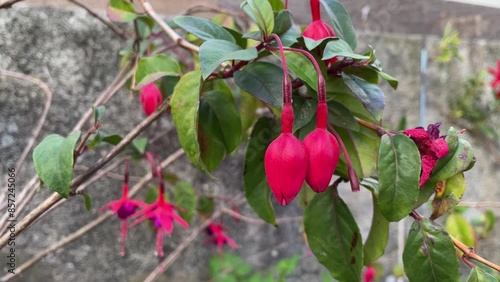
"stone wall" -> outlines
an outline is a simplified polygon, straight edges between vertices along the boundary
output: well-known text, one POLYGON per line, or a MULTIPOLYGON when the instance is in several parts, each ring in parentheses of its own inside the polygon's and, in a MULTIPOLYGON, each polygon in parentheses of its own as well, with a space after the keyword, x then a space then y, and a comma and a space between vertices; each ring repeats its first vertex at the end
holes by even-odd
MULTIPOLYGON (((113 79, 119 60, 118 52, 123 43, 101 24, 81 10, 71 9, 38 8, 34 9, 22 7, 9 10, 0 10, 0 68, 20 72, 37 77, 49 83, 54 92, 54 97, 49 115, 38 140, 51 133, 66 135, 82 114, 113 79)), ((131 230, 128 241, 128 254, 123 258, 119 256, 119 221, 113 218, 89 234, 46 257, 16 281, 141 281, 158 265, 154 254, 154 235, 144 224, 131 230)), ((420 49, 425 43, 431 53, 436 49, 438 39, 398 34, 360 34, 360 49, 370 44, 376 48, 378 57, 388 71, 400 80, 398 92, 391 90, 387 84, 382 85, 388 99, 384 119, 387 125, 396 126, 401 116, 406 115, 409 126, 418 126, 418 117, 420 49)), ((86 212, 81 197, 75 197, 50 213, 17 238, 17 262, 22 263, 41 250, 60 240, 96 217, 95 209, 108 201, 119 197, 119 182, 104 178, 87 189, 93 198, 93 212, 86 212)), ((44 96, 35 86, 0 76, 0 172, 12 167, 22 151, 43 108, 44 96)), ((460 82, 472 72, 484 69, 487 61, 491 66, 500 56, 500 43, 475 41, 464 43, 461 50, 464 60, 447 65, 431 64, 429 70, 427 123, 444 121, 443 129, 455 125, 445 119, 447 99, 460 91, 460 82)), ((236 252, 246 258, 253 266, 264 270, 279 259, 295 254, 305 254, 298 222, 284 224, 277 228, 267 225, 238 223, 227 217, 225 221, 229 227, 229 232, 241 247, 236 252)), ((500 199, 500 170, 489 152, 480 150, 481 141, 468 136, 474 148, 478 161, 475 168, 466 174, 469 189, 464 197, 464 201, 490 201, 500 199)), ((204 245, 205 236, 200 236, 166 273, 163 281, 206 281, 208 277, 208 258, 217 251, 204 245)), ((126 91, 120 91, 110 102, 102 130, 109 133, 125 134, 142 119, 139 102, 126 91)), ((218 189, 234 194, 242 189, 243 148, 227 159, 215 173, 225 184, 218 189)), ((160 134, 152 150, 165 157, 180 147, 172 123, 163 118, 145 133, 152 135, 160 134)), ((350 206, 362 230, 362 235, 366 237, 371 220, 366 209, 372 203, 368 191, 355 194, 343 192, 343 196, 350 206)), ((168 170, 190 180, 198 190, 214 183, 195 168, 183 157, 168 170)), ((322 269, 314 257, 304 257, 290 281, 320 281, 319 274, 322 269)), ((498 224, 490 239, 480 243, 478 252, 496 262, 500 262, 499 241, 500 228, 498 224)), ((382 262, 391 265, 397 262, 395 228, 393 223, 390 242, 382 262)), ((164 253, 169 254, 188 232, 177 227, 171 239, 166 240, 164 253)), ((107 152, 107 148, 87 154, 78 163, 88 165, 107 152)), ((18 183, 25 183, 34 172, 30 158, 18 178, 18 183)), ((294 205, 286 208, 276 207, 279 215, 301 215, 300 209, 294 205)), ((28 208, 32 208, 50 194, 42 188, 28 208)), ((250 208, 246 206, 239 209, 242 214, 255 217, 250 208)), ((142 169, 135 163, 132 175, 141 175, 142 169)), ((5 267, 3 253, 0 267, 5 267)))

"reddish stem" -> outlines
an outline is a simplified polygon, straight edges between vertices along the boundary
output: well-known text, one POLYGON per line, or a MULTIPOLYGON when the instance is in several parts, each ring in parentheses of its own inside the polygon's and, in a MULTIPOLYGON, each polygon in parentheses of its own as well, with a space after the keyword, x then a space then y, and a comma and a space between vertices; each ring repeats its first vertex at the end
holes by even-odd
POLYGON ((336 138, 342 150, 345 157, 346 163, 348 167, 349 180, 351 185, 351 188, 353 192, 358 192, 360 189, 360 185, 358 177, 356 172, 352 165, 352 163, 347 152, 345 145, 342 140, 340 136, 335 130, 332 125, 328 124, 327 125, 328 129, 331 131, 336 138))
MULTIPOLYGON (((280 39, 276 34, 270 34, 269 37, 271 37, 276 41, 278 45, 281 58, 284 75, 283 84, 283 100, 284 104, 291 103, 292 101, 292 91, 291 82, 289 77, 285 54, 284 52, 284 48, 280 39)), ((272 49, 272 47, 270 48, 267 49, 272 49)))
POLYGON ((310 5, 312 17, 313 22, 314 21, 321 20, 320 9, 320 0, 310 0, 310 5))

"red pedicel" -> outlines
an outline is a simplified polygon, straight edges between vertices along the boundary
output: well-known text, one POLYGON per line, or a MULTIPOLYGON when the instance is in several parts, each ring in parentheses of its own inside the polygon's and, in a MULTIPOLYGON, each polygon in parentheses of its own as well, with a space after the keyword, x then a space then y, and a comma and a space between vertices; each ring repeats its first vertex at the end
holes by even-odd
POLYGON ((300 190, 305 179, 307 171, 307 153, 304 144, 292 134, 292 130, 294 115, 291 103, 285 103, 283 108, 281 120, 282 128, 282 132, 279 137, 272 142, 267 149, 265 155, 265 170, 267 179, 270 187, 277 201, 282 205, 286 205, 292 202, 300 190))

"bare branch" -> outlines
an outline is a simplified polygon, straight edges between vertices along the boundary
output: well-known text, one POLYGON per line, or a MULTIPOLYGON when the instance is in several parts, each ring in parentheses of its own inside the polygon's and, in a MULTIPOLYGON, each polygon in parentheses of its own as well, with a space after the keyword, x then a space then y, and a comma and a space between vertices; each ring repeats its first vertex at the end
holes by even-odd
POLYGON ((157 23, 160 27, 175 43, 184 48, 190 50, 194 52, 199 52, 199 47, 187 41, 183 38, 164 22, 161 18, 156 12, 150 3, 146 0, 140 0, 139 2, 148 15, 157 23))
POLYGON ((123 39, 127 39, 127 37, 124 31, 122 30, 117 26, 91 9, 85 4, 78 0, 67 0, 70 2, 86 10, 87 12, 100 21, 108 27, 115 33, 123 39))
POLYGON ((7 9, 12 7, 15 3, 23 1, 24 0, 7 0, 7 1, 0 3, 0 9, 7 9))

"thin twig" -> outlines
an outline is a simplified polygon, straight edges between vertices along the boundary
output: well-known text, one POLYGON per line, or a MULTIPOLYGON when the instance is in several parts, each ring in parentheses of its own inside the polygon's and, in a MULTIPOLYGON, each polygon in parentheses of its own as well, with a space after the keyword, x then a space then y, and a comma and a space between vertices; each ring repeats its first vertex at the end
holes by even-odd
POLYGON ((11 1, 6 1, 2 3, 0 3, 0 9, 4 9, 11 8, 15 3, 23 1, 24 0, 9 0, 11 1))
POLYGON ((500 272, 500 266, 493 263, 487 260, 476 254, 473 248, 467 246, 452 236, 450 235, 454 245, 463 252, 463 253, 466 258, 475 260, 499 272, 500 272))
MULTIPOLYGON (((23 264, 16 268, 16 275, 7 274, 0 279, 0 281, 9 281, 18 275, 24 272, 42 259, 50 253, 74 241, 94 229, 99 225, 103 223, 113 215, 111 212, 107 212, 87 224, 60 241, 50 246, 36 254, 23 264)), ((132 197, 138 193, 140 189, 146 185, 152 178, 151 172, 143 177, 133 186, 129 192, 129 196, 132 197)), ((179 149, 173 153, 161 163, 161 168, 166 168, 184 154, 183 149, 179 149)))
MULTIPOLYGON (((144 120, 131 131, 104 157, 82 175, 72 180, 70 187, 70 193, 73 194, 80 185, 87 180, 99 170, 110 162, 117 155, 145 129, 164 112, 166 111, 169 105, 169 100, 167 100, 151 115, 144 120)), ((54 193, 22 219, 18 224, 14 234, 17 235, 24 231, 33 222, 46 211, 63 198, 58 193, 54 193)), ((3 248, 7 244, 10 234, 6 233, 0 239, 0 248, 3 248)))
POLYGON ((239 12, 214 6, 206 4, 197 4, 193 6, 188 8, 183 14, 184 15, 191 15, 199 13, 207 13, 205 12, 214 13, 220 13, 230 15, 237 18, 241 19, 242 18, 248 18, 248 15, 242 12, 239 12))
POLYGON ((150 3, 146 0, 140 0, 139 2, 148 15, 156 22, 159 26, 174 42, 180 46, 193 52, 199 52, 199 47, 187 41, 183 38, 164 22, 161 18, 156 12, 150 3))
MULTIPOLYGON (((104 174, 103 176, 113 179, 117 180, 121 180, 123 179, 123 175, 121 174, 109 171, 105 173, 104 174)), ((88 166, 80 165, 76 165, 74 169, 76 171, 85 171, 89 169, 89 167, 88 166)), ((132 176, 132 175, 128 178, 132 181, 138 181, 142 178, 141 177, 137 176, 132 176)), ((84 184, 82 186, 88 185, 86 184, 91 181, 91 179, 84 184)))
MULTIPOLYGON (((261 219, 245 216, 233 210, 226 207, 225 207, 221 209, 222 213, 226 214, 235 218, 235 219, 243 221, 252 224, 269 224, 261 219)), ((300 221, 304 218, 301 216, 297 216, 293 217, 285 217, 276 219, 276 224, 291 222, 300 221)))
POLYGON ((115 33, 123 39, 127 39, 126 33, 113 23, 109 21, 91 9, 85 4, 78 0, 67 0, 70 2, 86 10, 87 12, 100 21, 108 27, 115 33))
MULTIPOLYGON (((45 83, 40 80, 30 76, 24 74, 6 70, 0 70, 0 76, 5 76, 27 81, 41 88, 46 95, 46 100, 43 111, 40 117, 39 117, 37 125, 32 132, 32 134, 25 147, 19 159, 16 164, 15 169, 16 175, 19 175, 22 166, 28 154, 32 148, 38 135, 40 132, 46 119, 51 103, 53 95, 50 89, 45 83)), ((5 195, 3 192, 0 199, 0 203, 4 203, 5 195)))

